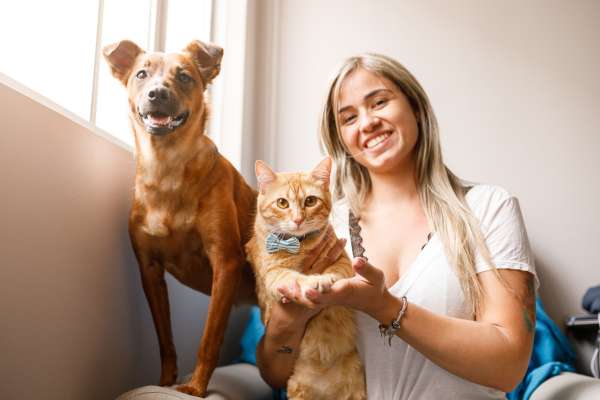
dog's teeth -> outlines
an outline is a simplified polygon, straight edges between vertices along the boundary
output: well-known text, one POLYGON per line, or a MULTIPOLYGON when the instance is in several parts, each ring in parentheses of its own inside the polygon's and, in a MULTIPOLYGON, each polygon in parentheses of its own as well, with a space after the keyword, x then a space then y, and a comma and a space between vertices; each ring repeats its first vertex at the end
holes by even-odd
POLYGON ((149 115, 148 117, 153 124, 158 125, 166 125, 170 123, 171 119, 171 117, 169 116, 157 116, 149 115))

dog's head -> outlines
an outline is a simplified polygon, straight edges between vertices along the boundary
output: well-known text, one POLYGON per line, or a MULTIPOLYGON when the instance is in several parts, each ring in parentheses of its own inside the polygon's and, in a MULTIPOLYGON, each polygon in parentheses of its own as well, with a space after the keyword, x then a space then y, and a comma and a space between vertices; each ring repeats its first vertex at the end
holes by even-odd
POLYGON ((184 126, 190 121, 202 118, 205 111, 203 93, 209 83, 218 75, 223 54, 223 49, 217 46, 193 40, 182 52, 170 54, 160 53, 147 53, 131 41, 125 40, 104 47, 103 54, 110 67, 113 76, 125 85, 128 91, 131 119, 150 134, 160 136, 166 135, 184 126))

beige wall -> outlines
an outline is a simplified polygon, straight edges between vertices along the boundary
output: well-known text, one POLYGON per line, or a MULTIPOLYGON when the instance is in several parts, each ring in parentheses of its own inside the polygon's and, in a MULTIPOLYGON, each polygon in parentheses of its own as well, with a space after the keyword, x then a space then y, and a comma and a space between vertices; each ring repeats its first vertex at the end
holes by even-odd
POLYGON ((265 66, 257 75, 257 142, 262 144, 255 156, 268 160, 283 170, 308 169, 320 159, 316 134, 322 99, 330 72, 343 58, 362 52, 380 52, 396 57, 416 75, 429 95, 440 122, 445 159, 450 168, 465 179, 502 185, 520 199, 542 282, 541 293, 551 317, 560 322, 565 315, 580 312, 580 300, 586 288, 600 283, 600 262, 597 255, 600 220, 600 158, 597 154, 600 148, 600 24, 600 2, 589 0, 570 2, 549 0, 493 2, 489 1, 303 0, 261 1, 258 64, 265 66))
MULTIPOLYGON (((130 152, 98 136, 83 126, 0 83, 0 188, 0 313, 2 320, 0 339, 0 399, 109 399, 132 387, 159 382, 158 346, 127 234, 127 216, 133 188, 134 159, 130 152)), ((169 278, 173 323, 181 373, 191 372, 207 309, 207 297, 184 287, 169 278)), ((226 362, 238 355, 239 332, 247 313, 239 308, 232 316, 221 361, 226 362)))

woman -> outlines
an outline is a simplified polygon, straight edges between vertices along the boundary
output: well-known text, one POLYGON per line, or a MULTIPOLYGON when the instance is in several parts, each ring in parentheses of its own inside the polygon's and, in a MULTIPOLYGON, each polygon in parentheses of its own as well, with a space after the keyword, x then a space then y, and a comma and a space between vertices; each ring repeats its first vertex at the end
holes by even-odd
POLYGON ((257 352, 258 364, 264 379, 273 386, 283 386, 291 374, 296 352, 279 352, 280 348, 297 349, 307 321, 324 306, 334 304, 347 306, 357 310, 358 348, 365 367, 369 399, 473 399, 502 398, 520 382, 527 368, 534 336, 535 288, 537 282, 533 260, 517 200, 501 188, 488 185, 470 185, 458 179, 443 164, 436 120, 427 96, 415 78, 399 63, 385 56, 368 54, 347 59, 330 85, 322 120, 321 139, 327 152, 335 161, 334 196, 340 200, 334 222, 339 237, 350 237, 354 260, 355 277, 335 282, 331 291, 323 295, 309 290, 303 298, 297 287, 281 287, 280 292, 290 301, 276 307, 257 352))

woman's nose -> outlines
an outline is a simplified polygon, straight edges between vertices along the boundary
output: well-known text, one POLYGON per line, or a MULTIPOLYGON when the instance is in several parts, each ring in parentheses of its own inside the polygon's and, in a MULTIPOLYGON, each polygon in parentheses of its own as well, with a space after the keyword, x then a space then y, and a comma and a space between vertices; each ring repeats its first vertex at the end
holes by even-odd
POLYGON ((380 122, 379 118, 374 115, 373 114, 368 112, 365 112, 361 114, 360 119, 360 124, 359 126, 361 131, 368 132, 374 131, 373 130, 377 127, 380 122))

